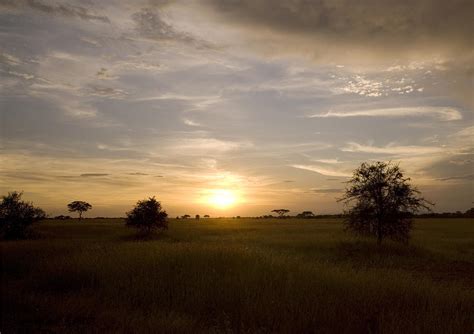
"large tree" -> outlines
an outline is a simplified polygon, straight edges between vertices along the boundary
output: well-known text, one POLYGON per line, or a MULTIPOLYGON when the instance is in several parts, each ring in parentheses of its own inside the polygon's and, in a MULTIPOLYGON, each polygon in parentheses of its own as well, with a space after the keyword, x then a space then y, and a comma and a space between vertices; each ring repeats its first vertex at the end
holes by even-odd
POLYGON ((74 201, 68 204, 68 210, 71 212, 78 212, 79 214, 79 220, 83 219, 82 218, 82 213, 87 211, 92 208, 92 205, 86 202, 82 201, 74 201))
POLYGON ((430 210, 431 203, 420 196, 420 192, 409 184, 410 179, 404 177, 398 165, 382 162, 376 162, 371 164, 365 163, 355 170, 352 177, 349 181, 344 196, 339 200, 347 205, 354 204, 346 213, 344 222, 348 230, 364 235, 375 236, 379 244, 386 238, 404 242, 408 241, 412 227, 412 215, 422 209, 430 210))
POLYGON ((45 213, 41 208, 34 207, 32 203, 26 202, 21 200, 22 194, 21 192, 12 192, 7 195, 2 197, 2 201, 0 203, 0 237, 7 239, 21 239, 26 237, 30 225, 47 217, 45 213))
POLYGON ((147 235, 156 230, 164 230, 168 228, 167 215, 166 211, 162 210, 161 203, 154 198, 156 197, 150 197, 149 199, 145 200, 138 201, 135 207, 131 211, 126 213, 126 226, 137 228, 142 234, 147 235))

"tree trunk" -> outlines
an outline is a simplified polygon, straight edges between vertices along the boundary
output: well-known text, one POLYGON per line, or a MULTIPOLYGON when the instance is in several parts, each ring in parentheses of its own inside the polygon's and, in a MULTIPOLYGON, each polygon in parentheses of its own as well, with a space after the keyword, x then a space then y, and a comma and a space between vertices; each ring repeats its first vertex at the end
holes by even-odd
POLYGON ((82 213, 83 212, 79 211, 79 218, 80 222, 82 218, 82 213))

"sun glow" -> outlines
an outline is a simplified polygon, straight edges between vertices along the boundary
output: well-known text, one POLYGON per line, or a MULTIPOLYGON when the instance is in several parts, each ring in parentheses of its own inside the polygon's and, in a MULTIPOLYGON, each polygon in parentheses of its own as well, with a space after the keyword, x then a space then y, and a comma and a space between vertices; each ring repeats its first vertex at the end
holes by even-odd
POLYGON ((213 190, 209 196, 207 200, 208 203, 217 208, 224 209, 232 206, 236 203, 237 199, 236 195, 234 192, 227 190, 221 189, 217 189, 219 190, 213 190))

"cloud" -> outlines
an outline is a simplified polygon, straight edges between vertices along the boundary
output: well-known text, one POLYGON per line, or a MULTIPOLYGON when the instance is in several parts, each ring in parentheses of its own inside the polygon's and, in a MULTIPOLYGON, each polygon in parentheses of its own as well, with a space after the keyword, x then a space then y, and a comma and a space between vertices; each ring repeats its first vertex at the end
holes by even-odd
POLYGON ((343 163, 337 159, 318 159, 313 161, 318 162, 319 162, 327 164, 336 164, 343 163))
POLYGON ((318 173, 326 176, 341 177, 350 177, 351 173, 336 169, 331 169, 323 167, 312 165, 291 165, 291 167, 310 171, 318 173))
POLYGON ((186 125, 191 126, 197 127, 201 126, 201 124, 192 120, 188 119, 184 118, 186 119, 183 119, 183 121, 186 125))
POLYGON ((7 53, 0 53, 0 64, 2 63, 6 63, 11 66, 17 66, 23 63, 22 62, 18 57, 7 53))
POLYGON ((437 179, 441 181, 459 180, 474 180, 474 174, 465 174, 467 175, 454 176, 442 178, 437 179))
MULTIPOLYGON (((252 50, 268 58, 282 58, 297 57, 310 60, 322 66, 343 64, 345 71, 356 73, 379 72, 383 69, 410 71, 421 69, 419 63, 427 63, 426 69, 438 69, 445 73, 440 76, 439 95, 450 95, 460 101, 466 106, 473 107, 472 90, 472 80, 474 57, 472 50, 472 34, 474 18, 474 2, 469 0, 420 0, 416 1, 366 0, 355 1, 349 0, 317 0, 313 1, 301 0, 235 0, 231 1, 205 0, 200 3, 210 19, 237 37, 226 43, 238 49, 252 50)), ((365 96, 377 98, 391 94, 420 93, 424 88, 407 85, 401 86, 399 91, 390 91, 383 80, 367 81, 361 75, 362 80, 354 80, 352 84, 346 84, 343 90, 365 96)))
POLYGON ((61 16, 78 18, 82 19, 87 20, 99 21, 105 23, 111 23, 107 16, 98 15, 92 12, 88 8, 66 4, 51 5, 45 2, 38 0, 5 0, 0 3, 0 7, 15 8, 30 8, 44 13, 61 16))
POLYGON ((344 189, 334 188, 315 188, 310 190, 312 191, 312 192, 320 194, 325 194, 340 193, 344 191, 344 189))
POLYGON ((355 2, 350 0, 333 1, 329 0, 310 1, 298 0, 289 1, 261 0, 237 0, 233 1, 207 0, 214 14, 222 21, 230 22, 246 30, 250 38, 260 35, 265 36, 274 34, 280 36, 280 41, 288 41, 293 45, 282 44, 279 50, 290 49, 297 46, 300 52, 305 51, 317 55, 331 50, 333 55, 346 58, 353 57, 358 51, 365 50, 375 51, 381 55, 390 55, 395 56, 422 48, 447 52, 463 50, 469 50, 472 43, 472 28, 474 4, 471 0, 455 0, 447 2, 443 0, 421 0, 414 2, 409 0, 391 1, 364 0, 355 2), (349 48, 354 52, 343 52, 349 48), (335 51, 339 51, 339 56, 335 51))
POLYGON ((447 151, 445 149, 440 147, 420 146, 416 146, 412 145, 408 146, 397 146, 392 144, 382 147, 373 146, 369 145, 363 145, 353 142, 349 142, 346 147, 340 149, 345 152, 358 152, 379 154, 398 155, 423 155, 439 153, 447 151))
POLYGON ((108 176, 111 174, 101 173, 84 173, 79 175, 81 176, 79 177, 99 177, 108 176))
POLYGON ((86 90, 89 95, 92 96, 102 97, 114 99, 120 99, 124 98, 127 94, 124 90, 110 87, 96 86, 91 86, 86 89, 86 90))
POLYGON ((207 152, 208 153, 222 153, 240 149, 244 148, 248 148, 254 146, 249 142, 241 142, 229 141, 221 140, 213 138, 192 138, 188 139, 177 140, 177 144, 173 145, 173 150, 175 150, 178 152, 185 152, 188 154, 199 154, 207 152))
POLYGON ((209 48, 210 44, 202 40, 198 39, 191 34, 187 32, 177 30, 175 27, 163 19, 163 14, 160 8, 142 8, 141 10, 131 15, 136 26, 136 30, 140 37, 150 39, 155 41, 170 42, 180 42, 193 45, 200 48, 209 48))
POLYGON ((437 118, 444 121, 453 121, 462 119, 462 115, 456 108, 442 107, 397 107, 395 108, 384 108, 363 110, 343 111, 331 111, 321 114, 314 114, 307 117, 312 118, 336 118, 359 117, 387 117, 391 118, 402 117, 414 117, 429 116, 437 118))

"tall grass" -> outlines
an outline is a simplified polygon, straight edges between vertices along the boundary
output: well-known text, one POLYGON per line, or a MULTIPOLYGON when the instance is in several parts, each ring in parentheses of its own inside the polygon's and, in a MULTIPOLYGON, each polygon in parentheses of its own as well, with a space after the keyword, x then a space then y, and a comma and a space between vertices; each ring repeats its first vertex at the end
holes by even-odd
POLYGON ((44 223, 40 230, 45 239, 2 243, 2 332, 56 332, 60 333, 101 332, 220 333, 224 332, 253 333, 470 333, 474 327, 474 274, 473 243, 469 235, 473 230, 472 222, 465 220, 424 220, 419 222, 410 247, 389 243, 378 248, 371 240, 355 239, 341 232, 340 222, 335 220, 211 220, 171 222, 169 232, 151 241, 136 241, 120 221, 56 222, 44 223))

